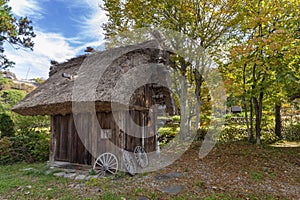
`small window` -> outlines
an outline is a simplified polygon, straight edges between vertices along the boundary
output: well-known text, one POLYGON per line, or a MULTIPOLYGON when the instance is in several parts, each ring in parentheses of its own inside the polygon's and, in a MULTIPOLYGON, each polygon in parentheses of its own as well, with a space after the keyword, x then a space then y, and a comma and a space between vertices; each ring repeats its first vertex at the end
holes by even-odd
POLYGON ((112 130, 110 129, 102 129, 101 132, 101 139, 108 139, 112 138, 112 130))

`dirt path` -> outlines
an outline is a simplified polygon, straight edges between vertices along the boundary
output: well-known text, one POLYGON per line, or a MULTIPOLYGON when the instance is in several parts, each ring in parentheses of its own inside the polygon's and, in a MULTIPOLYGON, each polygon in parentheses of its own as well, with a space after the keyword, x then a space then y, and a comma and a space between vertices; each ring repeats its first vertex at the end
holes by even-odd
POLYGON ((110 189, 125 198, 134 196, 138 199, 142 196, 149 199, 162 199, 179 198, 202 199, 213 196, 218 199, 229 198, 239 198, 246 199, 250 197, 256 199, 264 199, 269 197, 277 199, 300 199, 300 148, 274 147, 262 147, 241 142, 233 144, 218 144, 209 155, 203 159, 199 159, 198 154, 200 144, 195 144, 179 159, 171 165, 157 172, 130 177, 126 176, 112 181, 110 189))

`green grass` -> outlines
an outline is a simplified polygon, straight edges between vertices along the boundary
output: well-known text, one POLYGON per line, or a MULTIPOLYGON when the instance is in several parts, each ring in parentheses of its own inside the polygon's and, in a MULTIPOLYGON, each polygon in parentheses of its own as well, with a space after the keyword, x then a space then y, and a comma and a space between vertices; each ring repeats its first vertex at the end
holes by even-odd
MULTIPOLYGON (((159 191, 157 187, 151 188, 149 186, 153 179, 157 174, 152 172, 140 174, 132 177, 123 172, 119 172, 113 176, 104 177, 99 179, 93 178, 87 181, 77 181, 53 176, 53 174, 62 170, 56 170, 46 176, 46 172, 48 168, 45 163, 25 164, 27 163, 17 163, 12 165, 0 165, 0 199, 69 199, 73 200, 80 199, 100 199, 109 200, 126 198, 127 199, 138 199, 143 196, 152 199, 172 199, 176 200, 193 199, 205 199, 209 200, 218 199, 249 199, 253 200, 264 199, 278 199, 276 196, 272 197, 271 194, 265 194, 260 191, 255 191, 251 190, 247 191, 234 190, 225 188, 221 190, 212 188, 205 180, 200 177, 196 177, 188 179, 182 177, 185 182, 181 182, 180 177, 178 181, 184 184, 185 189, 175 196, 168 195, 159 191), (79 184, 83 186, 79 188, 73 187, 79 184), (32 170, 23 170, 27 168, 32 168, 32 170)), ((237 169, 247 174, 244 178, 250 180, 254 185, 263 184, 266 180, 279 182, 280 178, 291 174, 282 174, 281 166, 288 166, 289 161, 292 168, 299 155, 299 148, 285 147, 277 147, 266 145, 259 146, 249 144, 245 142, 234 142, 226 144, 217 144, 215 152, 212 150, 210 157, 208 156, 206 161, 209 166, 222 166, 226 167, 234 173, 237 169), (226 164, 232 163, 229 167, 226 164), (258 160, 254 163, 252 160, 258 160), (234 169, 230 168, 231 165, 234 169)), ((189 166, 184 162, 177 162, 173 163, 171 171, 178 170, 183 173, 189 174, 197 169, 197 162, 193 156, 193 152, 199 150, 192 148, 191 153, 186 155, 193 164, 189 166)), ((295 183, 299 182, 297 178, 289 179, 295 183)), ((169 183, 176 183, 177 179, 169 183)), ((94 172, 90 171, 91 175, 94 172)), ((284 200, 284 197, 279 198, 284 200)))
POLYGON ((264 177, 264 176, 263 172, 257 171, 250 171, 249 173, 252 180, 257 181, 262 181, 264 177))
POLYGON ((62 199, 72 199, 76 198, 72 190, 66 189, 65 187, 69 180, 67 179, 55 177, 51 174, 45 175, 47 168, 45 164, 30 164, 18 163, 20 164, 9 165, 0 167, 0 196, 10 199, 47 199, 58 198, 62 197, 62 199), (34 168, 31 170, 25 171, 23 170, 27 168, 34 168))

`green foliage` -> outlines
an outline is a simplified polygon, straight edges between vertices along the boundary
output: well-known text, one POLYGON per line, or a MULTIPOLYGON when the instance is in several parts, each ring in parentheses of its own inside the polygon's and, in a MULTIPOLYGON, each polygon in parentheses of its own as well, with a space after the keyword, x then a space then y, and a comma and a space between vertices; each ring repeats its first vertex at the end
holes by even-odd
POLYGON ((13 121, 15 125, 15 130, 22 129, 28 129, 26 130, 37 128, 49 127, 49 117, 47 116, 36 116, 30 117, 26 116, 22 116, 13 112, 11 112, 12 107, 26 96, 26 92, 21 90, 17 90, 11 89, 9 90, 4 90, 0 91, 0 113, 4 113, 10 116, 13 121))
POLYGON ((17 90, 3 90, 1 91, 0 92, 0 112, 6 112, 10 111, 11 108, 22 99, 24 98, 26 94, 25 91, 17 90))
POLYGON ((224 117, 226 118, 224 119, 229 119, 233 117, 233 114, 231 113, 226 114, 224 117))
POLYGON ((24 132, 19 132, 13 137, 3 137, 0 141, 0 164, 8 164, 17 162, 21 161, 30 162, 40 161, 44 161, 48 160, 49 150, 49 139, 50 139, 48 130, 41 130, 37 131, 24 132))
MULTIPOLYGON (((274 143, 274 142, 279 140, 280 139, 276 136, 274 128, 274 122, 270 123, 265 123, 262 128, 261 133, 261 138, 264 142, 265 143, 269 144, 274 143)), ((265 122, 264 120, 263 122, 265 122)))
POLYGON ((6 56, 4 54, 4 48, 3 46, 4 42, 8 42, 12 45, 17 45, 15 46, 22 47, 32 49, 34 44, 32 40, 32 38, 36 36, 35 35, 33 31, 33 27, 31 25, 31 21, 26 17, 21 17, 18 19, 14 16, 13 16, 12 12, 11 7, 8 6, 8 0, 0 0, 0 69, 5 69, 12 66, 14 64, 12 61, 8 60, 6 56))
POLYGON ((206 133, 207 135, 208 129, 209 128, 203 127, 202 127, 198 129, 197 132, 196 140, 201 141, 199 140, 204 140, 205 138, 206 133))
POLYGON ((90 169, 89 171, 89 175, 96 175, 97 174, 95 170, 94 169, 90 169))
POLYGON ((38 78, 40 77, 34 79, 34 80, 36 84, 40 85, 46 81, 42 78, 38 78))
POLYGON ((170 141, 179 133, 179 129, 178 125, 176 125, 168 124, 167 126, 159 128, 158 133, 159 133, 159 137, 158 139, 161 144, 166 144, 170 141))
MULTIPOLYGON (((26 116, 22 116, 11 111, 11 108, 22 99, 25 97, 26 93, 25 91, 17 90, 9 90, 8 82, 3 80, 11 80, 6 78, 2 78, 2 86, 7 89, 0 91, 0 140, 0 164, 5 164, 12 163, 20 161, 32 162, 37 161, 43 161, 48 160, 49 150, 49 133, 48 129, 44 129, 49 127, 49 117, 39 116, 30 117, 26 116)), ((2 77, 0 74, 0 78, 2 77)))
POLYGON ((201 126, 206 127, 208 127, 211 120, 211 118, 210 114, 207 114, 203 112, 200 114, 200 118, 201 126))
POLYGON ((0 91, 4 88, 6 87, 4 86, 8 86, 12 85, 12 80, 8 78, 3 77, 2 73, 0 71, 0 91))
POLYGON ((235 141, 246 140, 247 138, 247 130, 245 126, 235 125, 226 125, 228 126, 224 126, 224 127, 218 139, 219 139, 220 142, 230 142, 235 141))
POLYGON ((286 129, 283 133, 283 137, 285 140, 292 141, 300 141, 300 123, 298 123, 296 124, 290 125, 290 126, 286 128, 286 129))
POLYGON ((179 123, 180 121, 180 115, 175 115, 171 117, 172 121, 175 122, 179 123))
POLYGON ((14 123, 9 115, 4 113, 0 113, 0 138, 5 137, 5 136, 8 137, 14 136, 15 132, 14 127, 14 123))
MULTIPOLYGON (((262 112, 266 109, 266 104, 269 106, 281 101, 287 101, 289 93, 299 87, 299 70, 299 62, 295 62, 299 54, 299 1, 295 0, 269 1, 265 0, 255 1, 245 0, 241 6, 240 10, 241 18, 240 29, 236 44, 231 47, 230 56, 230 63, 223 72, 227 80, 229 90, 245 104, 250 108, 250 100, 252 100, 254 107, 257 126, 266 126, 261 123, 261 118, 266 115, 262 112)), ((257 139, 260 138, 260 128, 256 130, 257 139)), ((256 143, 260 143, 259 139, 256 143)))
POLYGON ((50 123, 50 121, 49 116, 22 116, 18 114, 14 114, 14 118, 16 129, 21 130, 33 130, 37 128, 48 128, 50 123))

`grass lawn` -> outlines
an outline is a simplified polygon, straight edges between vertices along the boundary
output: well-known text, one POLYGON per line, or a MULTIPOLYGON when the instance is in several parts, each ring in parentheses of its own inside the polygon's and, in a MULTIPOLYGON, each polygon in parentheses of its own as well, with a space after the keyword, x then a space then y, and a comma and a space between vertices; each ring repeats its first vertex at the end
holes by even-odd
POLYGON ((0 199, 95 199, 140 199, 145 196, 149 199, 260 199, 300 199, 300 147, 294 144, 292 145, 262 146, 258 146, 240 142, 227 144, 218 144, 208 156, 203 159, 199 159, 198 154, 200 143, 194 143, 191 147, 181 158, 171 165, 159 171, 149 173, 139 174, 132 177, 121 172, 116 176, 85 181, 73 180, 65 178, 56 177, 52 176, 55 171, 47 175, 44 173, 49 169, 45 163, 36 163, 32 164, 20 163, 12 165, 0 166, 0 199), (172 195, 161 192, 160 188, 174 184, 183 186, 184 189, 177 195, 172 195), (179 172, 184 175, 177 178, 164 181, 158 181, 156 177, 171 172, 179 172))
POLYGON ((68 189, 67 187, 71 180, 63 178, 59 178, 55 177, 51 174, 47 175, 45 173, 47 169, 47 165, 44 163, 27 164, 23 163, 18 163, 18 164, 3 166, 0 167, 0 193, 1 199, 56 199, 60 198, 65 199, 73 199, 78 197, 72 189, 68 189), (29 168, 33 168, 35 170, 25 170, 29 168))

